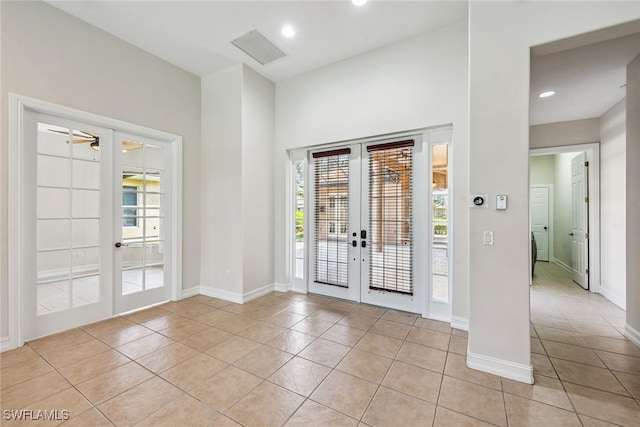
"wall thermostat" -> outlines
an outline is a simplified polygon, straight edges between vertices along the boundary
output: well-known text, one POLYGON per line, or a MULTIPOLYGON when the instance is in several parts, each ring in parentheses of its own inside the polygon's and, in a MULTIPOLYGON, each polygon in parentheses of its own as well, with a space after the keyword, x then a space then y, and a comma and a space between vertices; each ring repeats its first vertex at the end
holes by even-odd
POLYGON ((484 195, 484 194, 479 195, 475 194, 477 195, 472 195, 470 198, 470 207, 487 207, 488 205, 488 199, 489 201, 488 195, 484 195))
POLYGON ((497 195, 496 198, 496 209, 499 210, 506 210, 507 208, 507 196, 505 195, 497 195))

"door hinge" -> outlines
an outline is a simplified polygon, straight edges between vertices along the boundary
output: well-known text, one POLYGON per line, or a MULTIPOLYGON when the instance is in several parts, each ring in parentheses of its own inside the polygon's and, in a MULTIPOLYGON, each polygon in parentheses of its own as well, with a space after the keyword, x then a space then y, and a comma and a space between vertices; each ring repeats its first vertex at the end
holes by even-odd
POLYGON ((589 161, 585 161, 584 165, 586 166, 584 167, 589 167, 589 161))
POLYGON ((589 233, 585 233, 585 238, 588 239, 589 239, 590 235, 589 237, 589 233))
POLYGON ((587 276, 590 272, 588 268, 585 270, 585 274, 587 274, 587 276))
POLYGON ((589 197, 585 197, 585 203, 589 203, 589 197))

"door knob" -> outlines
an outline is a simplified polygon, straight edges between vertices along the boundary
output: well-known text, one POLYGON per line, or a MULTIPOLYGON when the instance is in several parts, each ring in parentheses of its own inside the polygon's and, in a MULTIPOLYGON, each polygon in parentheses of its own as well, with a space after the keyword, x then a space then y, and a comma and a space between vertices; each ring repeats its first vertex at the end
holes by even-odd
POLYGON ((545 231, 546 230, 549 228, 546 226, 543 227, 545 231))
POLYGON ((569 233, 570 236, 574 236, 574 233, 569 233))

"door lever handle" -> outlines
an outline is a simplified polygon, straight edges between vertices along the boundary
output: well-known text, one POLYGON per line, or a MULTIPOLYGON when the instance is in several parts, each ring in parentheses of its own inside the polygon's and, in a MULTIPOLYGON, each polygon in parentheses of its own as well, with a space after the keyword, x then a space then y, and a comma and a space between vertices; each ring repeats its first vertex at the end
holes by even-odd
POLYGON ((569 236, 574 236, 574 233, 569 233, 569 236))
POLYGON ((121 242, 115 242, 114 246, 117 248, 129 246, 128 244, 124 244, 121 242))

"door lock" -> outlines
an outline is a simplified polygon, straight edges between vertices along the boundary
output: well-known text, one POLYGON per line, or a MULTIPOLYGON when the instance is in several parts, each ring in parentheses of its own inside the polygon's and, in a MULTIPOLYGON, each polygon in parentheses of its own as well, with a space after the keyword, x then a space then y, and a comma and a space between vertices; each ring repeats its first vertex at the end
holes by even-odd
POLYGON ((361 230, 361 239, 366 239, 366 237, 367 233, 366 230, 361 230))

